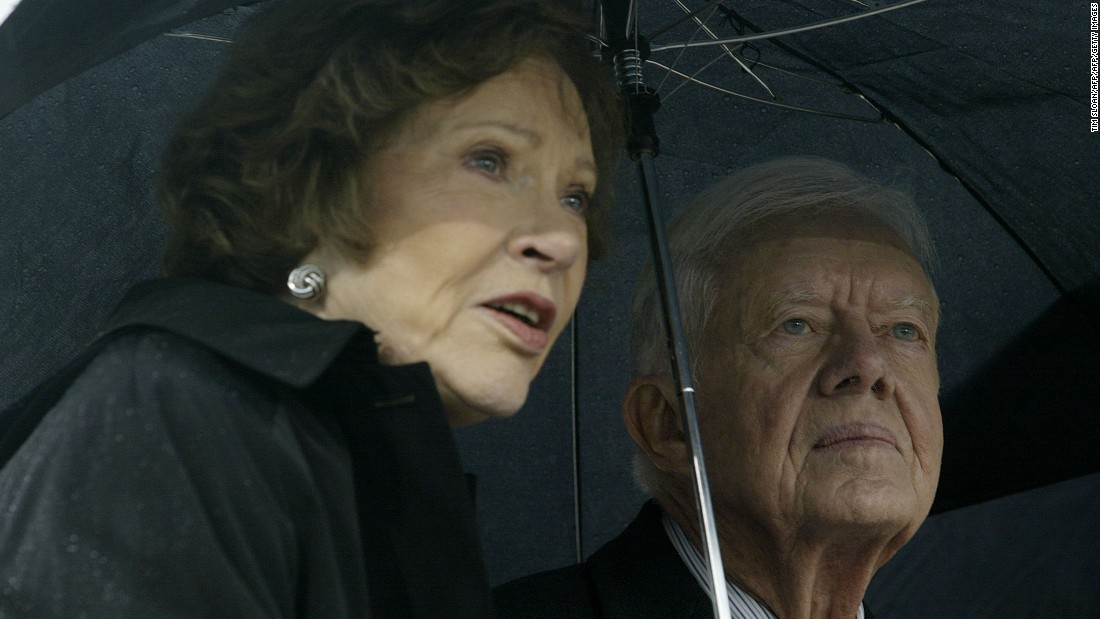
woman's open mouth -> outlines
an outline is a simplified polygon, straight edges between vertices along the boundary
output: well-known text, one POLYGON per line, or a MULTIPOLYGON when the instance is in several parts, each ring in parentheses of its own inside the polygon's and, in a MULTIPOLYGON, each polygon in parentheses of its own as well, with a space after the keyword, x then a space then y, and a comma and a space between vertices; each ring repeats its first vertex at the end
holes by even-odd
POLYGON ((553 302, 543 296, 530 292, 520 292, 496 298, 481 304, 480 307, 485 308, 496 321, 506 327, 525 347, 534 353, 542 353, 550 343, 549 330, 554 323, 556 308, 553 302))

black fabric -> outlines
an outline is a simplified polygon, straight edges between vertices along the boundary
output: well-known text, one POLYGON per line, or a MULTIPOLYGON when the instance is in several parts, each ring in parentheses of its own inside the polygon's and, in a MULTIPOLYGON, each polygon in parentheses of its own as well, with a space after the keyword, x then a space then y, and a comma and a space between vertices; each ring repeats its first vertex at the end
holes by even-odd
POLYGON ((955 617, 970 619, 1081 618, 1100 617, 1100 492, 1100 472, 1091 475, 930 517, 914 537, 875 575, 866 596, 883 618, 896 619, 955 617))
POLYGON ((10 112, 23 102, 50 87, 165 31, 243 3, 232 0, 145 0, 141 2, 84 2, 74 8, 56 0, 23 0, 0 29, 0 83, 6 86, 0 90, 0 118, 10 112))
POLYGON ((602 547, 583 563, 521 578, 496 588, 493 593, 501 619, 553 619, 566 617, 610 619, 707 619, 714 615, 709 600, 675 550, 663 529, 660 508, 651 500, 645 504, 636 518, 620 535, 602 547))
POLYGON ((68 369, 66 384, 54 383, 3 416, 34 427, 0 473, 0 502, 8 511, 0 526, 0 616, 439 617, 491 617, 492 609, 465 477, 427 365, 379 366, 371 332, 355 322, 326 322, 266 296, 197 280, 160 280, 138 286, 114 314, 94 354, 68 369))
MULTIPOLYGON (((301 311, 282 303, 262 304, 263 320, 252 322, 241 319, 257 309, 257 297, 230 287, 181 278, 157 280, 141 283, 130 290, 107 320, 107 324, 90 346, 62 369, 15 404, 0 413, 0 466, 4 465, 73 381, 100 352, 119 337, 144 328, 160 329, 182 335, 259 373, 300 388, 313 383, 362 326, 349 322, 306 321, 301 311), (195 290, 200 285, 204 292, 196 296, 195 290), (201 303, 211 298, 217 299, 216 303, 201 303)), ((375 359, 367 358, 363 362, 376 363, 375 359)))

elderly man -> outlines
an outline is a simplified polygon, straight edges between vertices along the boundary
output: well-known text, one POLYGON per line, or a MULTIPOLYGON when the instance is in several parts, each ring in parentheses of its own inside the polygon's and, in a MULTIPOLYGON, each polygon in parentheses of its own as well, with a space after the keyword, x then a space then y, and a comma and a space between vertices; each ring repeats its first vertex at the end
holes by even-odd
MULTIPOLYGON (((922 265, 931 261, 931 246, 922 219, 906 195, 867 181, 840 164, 820 159, 788 159, 758 165, 726 179, 685 207, 673 224, 670 238, 696 384, 699 419, 727 583, 716 599, 731 605, 734 617, 823 618, 871 617, 861 602, 871 577, 915 532, 929 511, 937 484, 942 447, 935 341, 938 318, 938 299, 922 265)), ((639 483, 653 498, 625 531, 582 564, 521 579, 497 589, 501 617, 704 618, 713 616, 691 483, 691 468, 652 275, 642 274, 632 309, 631 336, 634 378, 623 399, 623 421, 640 449, 634 466, 639 483)))

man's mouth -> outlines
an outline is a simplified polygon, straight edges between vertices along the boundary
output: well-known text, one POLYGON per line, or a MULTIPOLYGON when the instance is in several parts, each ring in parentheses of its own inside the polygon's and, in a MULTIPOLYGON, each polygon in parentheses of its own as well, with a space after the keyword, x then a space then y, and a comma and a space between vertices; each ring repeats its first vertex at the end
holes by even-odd
POLYGON ((897 440, 893 433, 885 427, 866 423, 850 423, 832 427, 825 431, 814 445, 814 449, 822 449, 837 446, 850 445, 871 444, 875 443, 897 447, 897 440))

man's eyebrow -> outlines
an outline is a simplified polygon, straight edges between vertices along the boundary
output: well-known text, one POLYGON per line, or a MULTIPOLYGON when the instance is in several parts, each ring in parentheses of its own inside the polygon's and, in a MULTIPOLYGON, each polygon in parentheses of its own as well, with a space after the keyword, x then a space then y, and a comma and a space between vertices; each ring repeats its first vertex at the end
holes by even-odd
POLYGON ((811 288, 797 288, 781 292, 769 298, 766 307, 766 313, 769 315, 774 313, 780 308, 785 305, 812 302, 824 303, 823 297, 811 288))
MULTIPOLYGON (((812 302, 819 303, 825 303, 825 299, 811 288, 797 288, 781 292, 769 298, 767 305, 768 312, 773 313, 784 305, 812 302)), ((908 295, 892 300, 885 304, 888 309, 911 309, 915 308, 933 317, 938 317, 938 307, 918 296, 912 295, 908 295)))
POLYGON ((932 318, 938 318, 938 307, 919 297, 911 295, 909 295, 890 301, 886 306, 892 309, 910 309, 915 308, 920 310, 932 318))

